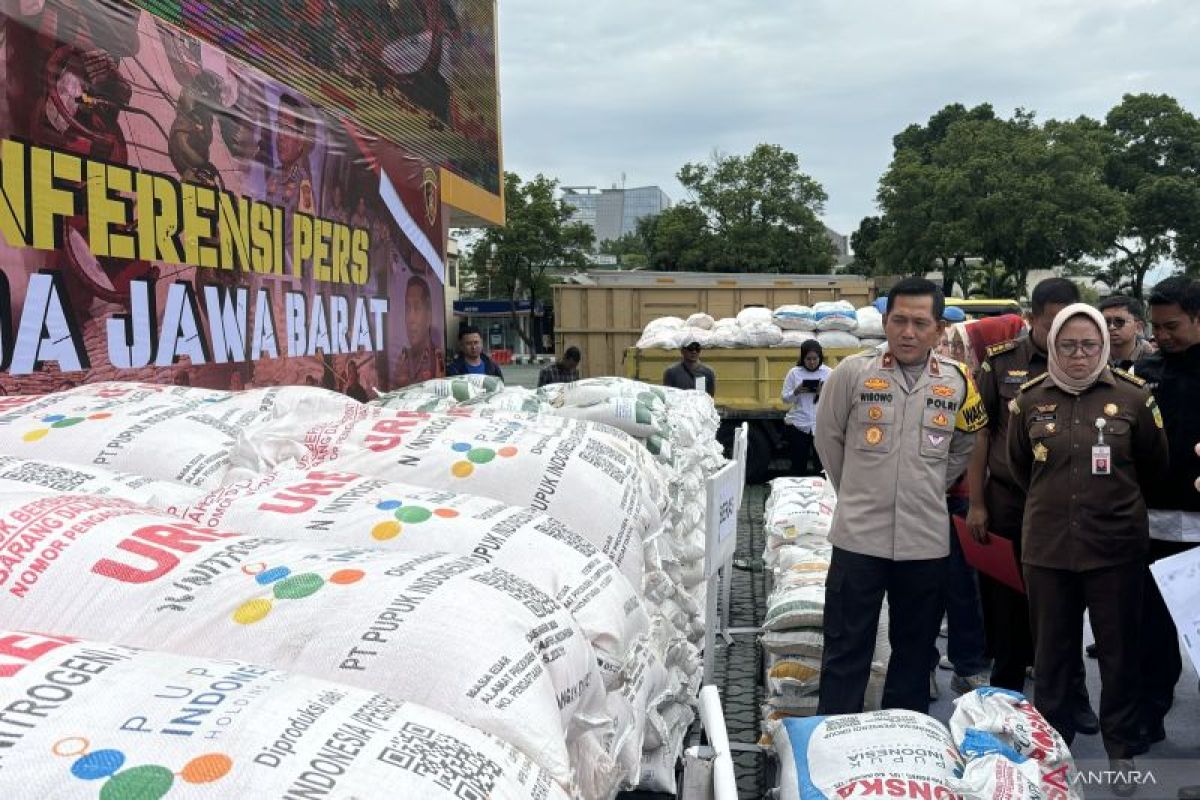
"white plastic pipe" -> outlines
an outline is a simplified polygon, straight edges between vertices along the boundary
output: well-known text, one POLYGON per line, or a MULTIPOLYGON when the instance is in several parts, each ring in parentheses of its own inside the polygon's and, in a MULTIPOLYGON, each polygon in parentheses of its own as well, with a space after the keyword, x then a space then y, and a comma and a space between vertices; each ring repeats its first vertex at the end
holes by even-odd
POLYGON ((738 800, 738 796, 734 768, 719 692, 715 685, 707 685, 702 688, 699 697, 700 714, 702 723, 710 745, 714 752, 713 767, 713 797, 717 800, 738 800))

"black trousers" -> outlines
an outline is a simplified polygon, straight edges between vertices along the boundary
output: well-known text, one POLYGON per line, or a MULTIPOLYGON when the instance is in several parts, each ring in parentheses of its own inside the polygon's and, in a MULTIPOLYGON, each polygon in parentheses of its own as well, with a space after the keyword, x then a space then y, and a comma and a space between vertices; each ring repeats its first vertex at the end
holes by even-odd
POLYGON ((800 430, 792 425, 786 425, 785 434, 790 450, 791 456, 792 474, 796 476, 807 476, 820 473, 821 469, 820 459, 815 449, 814 442, 814 435, 800 430), (810 460, 816 463, 815 471, 809 466, 810 460))
MULTIPOLYGON (((1028 597, 980 572, 979 577, 979 590, 986 634, 988 655, 993 659, 990 685, 1024 693, 1027 668, 1034 665, 1034 643, 1028 597)), ((1075 672, 1076 680, 1074 692, 1076 707, 1080 710, 1091 707, 1086 685, 1086 670, 1081 653, 1076 660, 1075 672)), ((1016 558, 1020 563, 1021 545, 1021 530, 994 523, 991 533, 1013 541, 1016 558)), ((1079 630, 1082 636, 1082 619, 1079 630)))
MULTIPOLYGON (((1141 627, 1142 644, 1141 653, 1142 699, 1143 721, 1150 726, 1160 725, 1172 706, 1175 687, 1181 675, 1183 667, 1177 630, 1150 571, 1146 569, 1144 573, 1144 597, 1141 627)), ((1194 543, 1167 542, 1151 539, 1148 561, 1153 562, 1195 547, 1194 543)))
POLYGON ((889 640, 892 650, 885 682, 882 703, 884 708, 899 708, 928 713, 929 651, 936 643, 944 601, 946 559, 899 561, 869 556, 834 547, 826 585, 824 620, 824 645, 818 715, 862 712, 883 598, 887 594, 889 606, 889 640))
POLYGON ((1101 683, 1099 717, 1106 753, 1112 759, 1129 758, 1140 740, 1140 634, 1145 564, 1137 563, 1078 572, 1025 565, 1023 570, 1027 588, 1036 653, 1034 705, 1071 745, 1075 732, 1077 666, 1082 645, 1082 619, 1086 608, 1096 637, 1101 683))

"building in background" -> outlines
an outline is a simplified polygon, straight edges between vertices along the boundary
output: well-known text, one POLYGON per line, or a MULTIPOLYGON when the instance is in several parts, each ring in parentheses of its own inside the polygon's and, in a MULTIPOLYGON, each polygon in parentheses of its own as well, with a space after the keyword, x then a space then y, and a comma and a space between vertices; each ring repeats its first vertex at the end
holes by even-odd
POLYGON ((589 225, 594 231, 597 245, 636 231, 638 221, 643 218, 658 215, 671 206, 671 199, 658 186, 648 186, 625 189, 615 188, 596 191, 594 187, 572 186, 564 188, 563 200, 575 209, 572 221, 589 225))
POLYGON ((825 227, 826 236, 830 241, 834 249, 834 255, 837 257, 839 265, 850 257, 849 237, 839 233, 827 225, 825 227))

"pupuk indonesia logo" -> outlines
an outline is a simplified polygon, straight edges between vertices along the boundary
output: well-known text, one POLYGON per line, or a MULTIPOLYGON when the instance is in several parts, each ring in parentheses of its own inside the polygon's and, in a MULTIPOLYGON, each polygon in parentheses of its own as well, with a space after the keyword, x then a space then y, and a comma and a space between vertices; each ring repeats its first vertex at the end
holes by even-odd
POLYGON ((40 420, 45 426, 36 428, 25 433, 22 438, 26 442, 36 442, 49 435, 52 431, 72 427, 86 421, 98 421, 111 418, 112 414, 104 412, 99 412, 84 416, 69 416, 62 414, 52 414, 44 417, 40 420))
POLYGON ((257 597, 243 603, 232 613, 232 619, 239 624, 246 625, 257 623, 271 613, 275 600, 299 600, 313 595, 327 583, 342 586, 358 583, 366 574, 360 569, 340 569, 324 578, 314 572, 309 572, 293 574, 289 567, 281 566, 268 568, 264 562, 242 566, 242 572, 253 577, 258 585, 271 588, 268 597, 257 597))
POLYGON ((493 461, 497 456, 503 458, 510 458, 517 455, 518 449, 512 446, 505 446, 495 449, 484 447, 476 447, 467 442, 457 442, 451 445, 451 449, 455 452, 464 454, 464 459, 453 463, 451 467, 451 473, 458 478, 466 478, 473 474, 477 465, 484 465, 493 461))
POLYGON ((193 758, 177 773, 166 767, 150 764, 134 766, 124 769, 127 759, 126 753, 116 749, 90 750, 91 742, 85 737, 67 737, 56 742, 51 749, 56 756, 75 759, 70 768, 72 776, 83 781, 104 781, 99 792, 99 800, 159 800, 169 793, 177 778, 186 783, 196 785, 216 782, 226 776, 233 767, 233 759, 222 753, 208 753, 193 758))
POLYGON ((401 500, 390 499, 379 502, 375 507, 379 510, 392 513, 393 519, 384 520, 374 525, 371 531, 372 538, 378 541, 387 541, 399 536, 406 524, 420 524, 436 516, 445 519, 459 517, 459 512, 451 508, 440 507, 432 509, 413 504, 404 504, 401 500))

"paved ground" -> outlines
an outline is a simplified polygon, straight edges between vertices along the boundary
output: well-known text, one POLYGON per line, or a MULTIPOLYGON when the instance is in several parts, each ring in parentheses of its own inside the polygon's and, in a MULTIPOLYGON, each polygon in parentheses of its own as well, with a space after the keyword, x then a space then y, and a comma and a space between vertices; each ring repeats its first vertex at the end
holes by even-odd
MULTIPOLYGON (((1197 689, 1197 674, 1185 658, 1184 676, 1178 684, 1176 704, 1167 720, 1168 739, 1137 761, 1140 769, 1154 773, 1156 783, 1143 785, 1136 796, 1142 800, 1175 799, 1175 788, 1185 782, 1200 783, 1200 693, 1197 689)), ((716 662, 717 684, 721 692, 730 740, 750 744, 758 738, 760 707, 763 699, 761 650, 753 636, 739 636, 732 647, 718 646, 716 662)), ((730 623, 735 627, 756 626, 764 616, 766 595, 765 575, 759 571, 734 570, 730 623)), ((749 487, 746 493, 739 528, 738 560, 756 564, 765 545, 761 522, 767 487, 749 487)), ((749 752, 735 754, 739 795, 744 800, 759 800, 774 783, 774 764, 765 754, 749 752)), ((1082 772, 1106 770, 1108 765, 1100 736, 1078 736, 1071 749, 1082 772)), ((950 672, 938 670, 937 680, 942 696, 931 705, 930 714, 948 724, 954 696, 949 688, 950 672)), ((1094 708, 1099 706, 1100 686, 1097 662, 1087 658, 1088 681, 1094 708)), ((1113 796, 1101 786, 1091 785, 1086 792, 1088 800, 1113 796)), ((939 648, 944 652, 946 639, 938 639, 939 648)), ((1032 697, 1031 682, 1026 687, 1032 697)), ((1091 641, 1089 628, 1084 635, 1091 641)))

